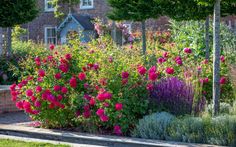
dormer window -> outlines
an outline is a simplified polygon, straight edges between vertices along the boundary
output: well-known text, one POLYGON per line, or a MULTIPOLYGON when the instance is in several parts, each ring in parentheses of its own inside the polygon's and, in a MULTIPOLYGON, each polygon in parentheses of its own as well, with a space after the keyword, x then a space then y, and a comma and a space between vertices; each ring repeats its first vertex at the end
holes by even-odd
POLYGON ((94 3, 93 5, 94 1, 95 0, 81 0, 80 5, 80 9, 90 9, 94 8, 94 3))
POLYGON ((54 8, 52 2, 54 0, 45 0, 45 11, 48 12, 54 11, 54 8))

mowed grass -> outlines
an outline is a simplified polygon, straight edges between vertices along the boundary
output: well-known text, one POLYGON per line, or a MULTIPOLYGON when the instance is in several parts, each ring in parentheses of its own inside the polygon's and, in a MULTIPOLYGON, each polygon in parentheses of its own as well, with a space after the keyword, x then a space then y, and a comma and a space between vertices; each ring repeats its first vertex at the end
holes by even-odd
POLYGON ((0 139, 0 147, 70 147, 67 145, 58 145, 46 143, 30 142, 19 141, 15 140, 5 139, 0 139))

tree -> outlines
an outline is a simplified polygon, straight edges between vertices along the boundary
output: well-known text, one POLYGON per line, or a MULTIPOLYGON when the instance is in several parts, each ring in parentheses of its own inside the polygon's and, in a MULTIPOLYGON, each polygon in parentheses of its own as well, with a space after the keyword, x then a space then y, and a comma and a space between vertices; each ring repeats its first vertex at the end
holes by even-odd
POLYGON ((7 42, 7 51, 5 51, 5 54, 11 55, 11 29, 13 26, 23 24, 33 20, 37 15, 38 14, 38 10, 36 4, 37 0, 1 0, 0 3, 0 27, 7 28, 7 33, 8 37, 7 42))
POLYGON ((146 26, 145 21, 150 18, 157 18, 162 15, 161 7, 158 6, 160 5, 154 5, 157 4, 153 1, 155 0, 149 0, 148 2, 145 0, 107 0, 112 9, 110 13, 108 13, 108 17, 113 20, 121 21, 122 20, 130 20, 138 22, 141 22, 142 26, 142 45, 143 55, 147 54, 146 53, 146 26))

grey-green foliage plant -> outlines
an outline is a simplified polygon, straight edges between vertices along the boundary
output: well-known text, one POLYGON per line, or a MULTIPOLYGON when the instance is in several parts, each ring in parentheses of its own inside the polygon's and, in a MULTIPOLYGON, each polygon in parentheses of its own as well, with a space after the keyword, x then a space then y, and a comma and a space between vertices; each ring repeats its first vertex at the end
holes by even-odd
POLYGON ((167 129, 170 125, 171 123, 175 118, 174 116, 166 112, 162 112, 160 113, 156 113, 146 116, 138 122, 138 123, 135 130, 132 132, 132 136, 137 137, 152 139, 159 139, 166 140, 164 139, 168 138, 167 129))
MULTIPOLYGON (((162 112, 160 113, 156 113, 146 116, 138 122, 135 129, 132 133, 132 136, 137 137, 149 139, 159 139, 164 140, 184 142, 193 143, 201 143, 208 144, 221 145, 236 146, 236 115, 231 115, 227 114, 212 118, 210 115, 205 115, 202 117, 185 116, 183 117, 176 117, 166 112, 162 112)), ((233 105, 236 106, 236 104, 233 105)))

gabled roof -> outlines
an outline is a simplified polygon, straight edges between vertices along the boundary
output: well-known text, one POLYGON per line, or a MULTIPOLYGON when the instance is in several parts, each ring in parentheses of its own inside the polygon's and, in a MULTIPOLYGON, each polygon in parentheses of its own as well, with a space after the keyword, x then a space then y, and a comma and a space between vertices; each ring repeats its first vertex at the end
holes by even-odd
POLYGON ((71 14, 69 13, 67 17, 65 19, 59 26, 57 29, 59 30, 57 31, 61 31, 66 25, 68 23, 72 20, 73 20, 79 25, 84 29, 82 30, 94 30, 94 24, 90 21, 92 21, 92 18, 91 17, 87 15, 71 14))

